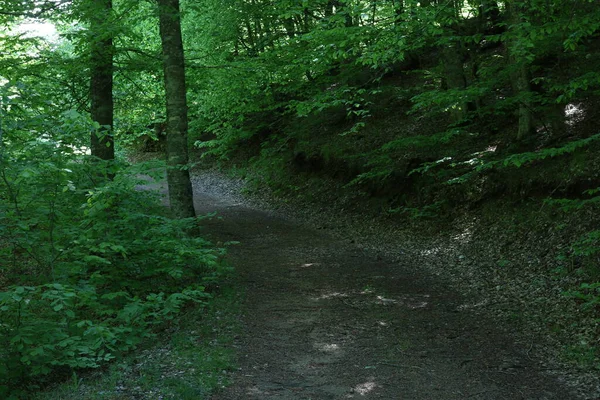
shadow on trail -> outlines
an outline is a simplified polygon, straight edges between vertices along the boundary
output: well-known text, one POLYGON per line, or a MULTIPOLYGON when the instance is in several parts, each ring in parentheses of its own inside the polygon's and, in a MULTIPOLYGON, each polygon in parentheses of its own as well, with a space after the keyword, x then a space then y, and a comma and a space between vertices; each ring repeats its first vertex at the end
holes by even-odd
POLYGON ((242 242, 230 248, 229 259, 238 272, 240 283, 246 293, 242 318, 242 334, 236 342, 240 369, 232 375, 233 385, 214 396, 212 400, 247 399, 445 399, 573 399, 577 398, 551 376, 545 375, 537 362, 529 358, 526 348, 517 347, 494 323, 463 307, 464 299, 433 278, 422 275, 418 260, 408 258, 395 262, 388 262, 347 242, 264 212, 252 209, 224 198, 218 198, 196 193, 196 205, 198 214, 216 211, 220 217, 206 222, 206 232, 216 240, 242 242))

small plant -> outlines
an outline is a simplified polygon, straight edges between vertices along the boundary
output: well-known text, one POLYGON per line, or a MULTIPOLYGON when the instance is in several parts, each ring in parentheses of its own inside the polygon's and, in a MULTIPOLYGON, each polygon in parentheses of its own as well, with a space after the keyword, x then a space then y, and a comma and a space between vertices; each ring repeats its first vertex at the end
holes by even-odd
POLYGON ((567 291, 564 294, 568 297, 576 299, 580 302, 583 309, 590 310, 596 310, 600 305, 600 282, 593 283, 582 283, 577 290, 573 290, 567 291))
POLYGON ((583 367, 588 368, 592 368, 596 370, 600 370, 600 357, 598 348, 591 345, 585 341, 581 341, 579 344, 570 346, 566 348, 565 354, 568 359, 577 364, 583 367))
POLYGON ((425 219, 434 218, 438 217, 441 211, 443 206, 446 202, 444 201, 439 201, 432 204, 426 205, 420 208, 414 207, 401 207, 388 210, 389 214, 404 214, 408 215, 412 219, 425 219))

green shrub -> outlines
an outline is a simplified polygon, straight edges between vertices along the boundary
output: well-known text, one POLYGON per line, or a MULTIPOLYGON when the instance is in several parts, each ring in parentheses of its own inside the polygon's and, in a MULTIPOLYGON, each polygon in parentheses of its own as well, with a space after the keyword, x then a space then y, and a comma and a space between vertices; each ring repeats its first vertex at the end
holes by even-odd
POLYGON ((150 174, 158 166, 107 165, 75 151, 59 139, 83 131, 84 125, 64 124, 53 130, 45 130, 45 139, 33 138, 31 133, 45 128, 39 124, 9 131, 0 156, 0 398, 18 397, 35 382, 43 383, 45 376, 71 376, 74 369, 96 368, 131 350, 166 322, 174 318, 186 304, 205 302, 210 296, 210 288, 227 270, 221 261, 224 250, 215 248, 205 239, 188 235, 202 219, 173 220, 167 217, 157 195, 153 192, 138 190, 141 174, 150 174), (107 179, 108 174, 115 174, 114 180, 107 179))

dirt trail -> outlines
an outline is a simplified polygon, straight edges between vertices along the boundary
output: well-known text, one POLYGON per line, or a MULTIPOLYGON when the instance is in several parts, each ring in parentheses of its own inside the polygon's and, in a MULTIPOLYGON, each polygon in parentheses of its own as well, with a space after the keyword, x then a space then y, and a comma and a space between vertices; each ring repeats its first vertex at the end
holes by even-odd
POLYGON ((577 399, 559 381, 545 374, 539 363, 530 358, 526 348, 520 348, 491 321, 465 307, 465 300, 432 277, 424 276, 419 267, 419 260, 408 259, 392 262, 355 246, 348 241, 335 238, 266 212, 256 210, 230 200, 196 193, 196 206, 199 213, 217 211, 222 218, 207 222, 206 231, 217 240, 242 242, 230 249, 229 259, 239 272, 241 286, 246 290, 242 319, 242 334, 236 343, 240 369, 232 375, 233 385, 215 396, 212 400, 247 399, 443 399, 577 399))

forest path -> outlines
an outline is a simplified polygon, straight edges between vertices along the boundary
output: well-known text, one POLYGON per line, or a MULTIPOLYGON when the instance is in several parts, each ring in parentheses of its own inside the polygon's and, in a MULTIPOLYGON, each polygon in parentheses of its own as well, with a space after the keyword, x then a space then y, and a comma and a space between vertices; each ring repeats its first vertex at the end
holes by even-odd
POLYGON ((268 212, 254 209, 222 194, 205 194, 207 187, 195 181, 196 208, 199 214, 216 211, 220 217, 205 222, 206 233, 215 240, 241 242, 230 248, 228 259, 236 268, 241 288, 245 293, 241 318, 241 333, 236 342, 239 370, 232 374, 233 384, 211 399, 216 400, 245 399, 405 399, 409 400, 460 399, 573 399, 577 398, 553 378, 542 373, 537 363, 528 356, 527 349, 520 348, 490 320, 464 306, 465 299, 419 269, 420 260, 409 257, 392 262, 351 243, 268 212))

